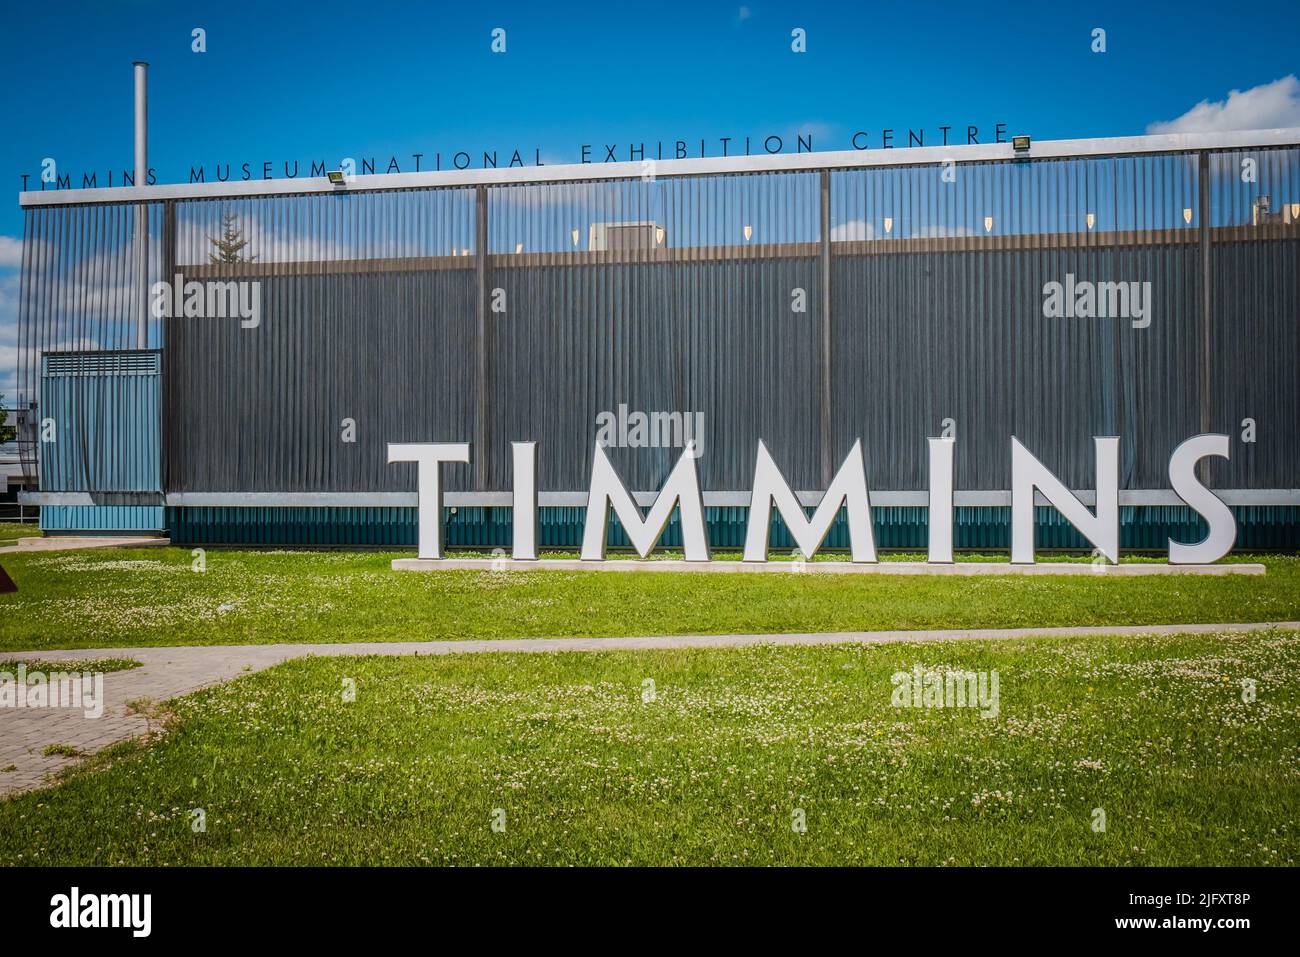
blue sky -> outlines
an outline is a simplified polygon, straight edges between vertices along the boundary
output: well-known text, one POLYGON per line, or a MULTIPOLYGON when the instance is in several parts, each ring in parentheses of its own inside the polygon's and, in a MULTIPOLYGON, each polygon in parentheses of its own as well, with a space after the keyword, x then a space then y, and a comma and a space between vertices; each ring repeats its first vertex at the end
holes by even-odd
POLYGON ((0 73, 6 132, 0 139, 0 174, 13 192, 0 209, 0 391, 12 391, 22 173, 35 188, 46 156, 79 186, 84 173, 119 175, 132 161, 131 60, 151 62, 151 161, 162 181, 186 181, 191 166, 248 163, 260 173, 262 162, 325 159, 396 156, 407 170, 414 154, 470 152, 519 150, 530 162, 536 149, 547 163, 578 162, 585 143, 599 160, 606 144, 708 139, 711 155, 721 149, 718 138, 812 135, 815 149, 846 149, 859 129, 876 148, 885 128, 904 146, 908 128, 924 129, 930 143, 941 125, 979 125, 983 141, 999 122, 1040 139, 1136 134, 1211 102, 1179 122, 1190 125, 1300 125, 1300 93, 1284 79, 1300 72, 1300 3, 1286 2, 1169 4, 777 3, 393 3, 188 4, 147 0, 7 6, 0 35, 0 73), (805 29, 807 53, 791 52, 791 30, 805 29), (506 53, 491 52, 492 29, 506 30, 506 53), (205 29, 207 52, 192 52, 191 30, 205 29), (1093 29, 1106 30, 1106 53, 1091 52, 1093 29), (1229 92, 1266 89, 1217 106, 1229 92))

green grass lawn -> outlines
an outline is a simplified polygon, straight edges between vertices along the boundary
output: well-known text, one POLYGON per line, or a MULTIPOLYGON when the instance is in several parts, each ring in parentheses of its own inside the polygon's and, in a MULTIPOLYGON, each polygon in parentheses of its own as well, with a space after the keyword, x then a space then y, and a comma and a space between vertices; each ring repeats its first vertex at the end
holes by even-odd
POLYGON ((179 700, 170 732, 152 745, 121 745, 50 789, 0 802, 0 864, 987 864, 1294 865, 1300 857, 1300 633, 1238 635, 588 653, 301 659, 179 700), (936 670, 999 671, 999 715, 987 719, 972 709, 894 708, 890 675, 917 665, 936 670), (1255 700, 1243 701, 1244 679, 1255 681, 1255 700), (206 831, 193 831, 194 810, 205 813, 206 831), (355 681, 356 701, 343 701, 348 678, 355 681), (801 810, 807 831, 793 827, 801 810))
POLYGON ((0 596, 0 651, 195 644, 768 632, 1300 620, 1300 560, 1293 556, 1262 557, 1269 570, 1265 576, 1108 578, 1104 576, 1050 577, 853 576, 564 572, 393 572, 389 564, 395 553, 207 550, 205 572, 194 572, 188 548, 151 548, 8 554, 2 559, 20 591, 0 596))
POLYGON ((19 538, 36 537, 41 537, 42 533, 38 524, 0 521, 0 545, 15 544, 19 538))
POLYGON ((88 672, 109 673, 133 669, 141 666, 141 662, 131 659, 103 657, 80 659, 59 659, 47 661, 33 660, 7 660, 0 657, 0 673, 16 673, 20 666, 25 666, 27 673, 38 672, 46 673, 55 672, 88 672))

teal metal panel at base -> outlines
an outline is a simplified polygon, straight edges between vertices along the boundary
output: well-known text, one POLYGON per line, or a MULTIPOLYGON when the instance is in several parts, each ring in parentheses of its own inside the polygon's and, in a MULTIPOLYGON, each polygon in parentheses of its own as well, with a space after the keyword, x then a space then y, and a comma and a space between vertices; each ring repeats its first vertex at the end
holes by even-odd
POLYGON ((161 532, 164 528, 164 508, 160 506, 42 506, 41 511, 41 529, 47 533, 60 534, 83 533, 161 532))
MULTIPOLYGON (((167 508, 166 523, 173 541, 179 544, 334 546, 414 548, 417 539, 416 508, 283 508, 167 508)), ((1188 543, 1201 540, 1207 532, 1202 518, 1185 506, 1121 508, 1121 548, 1165 552, 1169 538, 1188 543)), ((1237 551, 1300 550, 1300 508, 1288 506, 1234 507, 1238 523, 1237 551)), ((449 548, 509 548, 511 544, 511 510, 507 508, 444 509, 444 541, 449 548)), ((1010 548, 1010 508, 955 508, 954 543, 958 549, 1004 551, 1010 548)), ((873 508, 877 547, 924 551, 928 536, 928 514, 924 507, 873 508)), ((581 544, 585 512, 584 508, 540 508, 539 513, 539 543, 542 548, 574 550, 581 544)), ((748 509, 744 507, 706 507, 710 544, 718 550, 738 550, 743 547, 748 509)), ((1036 509, 1036 542, 1043 549, 1089 550, 1090 546, 1053 508, 1036 509)), ((848 549, 847 525, 842 511, 826 539, 826 549, 848 549)), ((795 543, 778 516, 773 521, 770 543, 773 551, 792 550, 795 543)), ((612 548, 628 547, 628 539, 616 519, 611 518, 608 542, 612 548)), ((675 515, 660 541, 664 547, 679 547, 682 539, 675 515)))

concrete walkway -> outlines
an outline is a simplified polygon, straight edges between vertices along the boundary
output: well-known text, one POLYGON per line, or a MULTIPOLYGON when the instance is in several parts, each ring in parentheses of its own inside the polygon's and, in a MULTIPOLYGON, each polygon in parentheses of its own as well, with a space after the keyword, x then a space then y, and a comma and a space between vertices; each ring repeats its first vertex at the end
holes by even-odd
POLYGON ((145 536, 61 536, 20 538, 13 544, 0 546, 0 553, 40 552, 95 548, 156 547, 169 545, 171 541, 167 537, 145 536))
POLYGON ((1085 637, 1201 633, 1239 633, 1274 628, 1300 630, 1300 621, 1261 623, 852 632, 792 634, 696 635, 611 638, 466 640, 450 641, 133 648, 0 653, 1 660, 57 662, 112 657, 139 660, 143 667, 104 675, 104 707, 102 716, 88 719, 80 709, 0 708, 0 769, 14 767, 13 771, 0 771, 0 796, 42 786, 48 774, 78 760, 72 757, 43 755, 44 748, 52 744, 70 745, 88 755, 118 741, 145 734, 148 725, 144 717, 125 714, 126 702, 143 697, 159 702, 302 656, 437 655, 468 653, 530 653, 691 648, 730 648, 760 645, 803 646, 968 640, 992 640, 1034 637, 1085 637))
POLYGON ((1128 562, 1111 565, 1088 562, 1043 562, 1032 564, 1017 564, 1009 562, 970 562, 936 563, 909 561, 860 562, 842 561, 800 561, 751 562, 731 560, 688 561, 673 559, 610 559, 599 561, 576 559, 517 560, 505 557, 488 558, 393 559, 390 566, 396 571, 432 573, 463 570, 506 572, 514 571, 527 572, 550 571, 746 574, 872 575, 987 576, 1102 576, 1107 577, 1265 575, 1268 567, 1258 563, 1222 563, 1203 565, 1128 562))

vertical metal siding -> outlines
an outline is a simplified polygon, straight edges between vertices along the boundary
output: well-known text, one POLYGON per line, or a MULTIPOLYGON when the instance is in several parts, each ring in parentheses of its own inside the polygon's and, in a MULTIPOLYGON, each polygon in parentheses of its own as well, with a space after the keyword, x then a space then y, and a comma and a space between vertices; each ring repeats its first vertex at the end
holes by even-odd
MULTIPOLYGON (((133 474, 139 435, 99 429, 109 401, 93 389, 73 398, 40 377, 42 356, 58 350, 111 350, 134 340, 129 291, 133 221, 130 203, 28 209, 20 314, 20 385, 37 404, 23 435, 25 460, 48 453, 46 488, 119 487, 174 491, 388 491, 414 488, 414 466, 384 464, 387 441, 473 441, 473 464, 446 469, 449 490, 501 490, 510 486, 509 441, 537 439, 542 490, 585 490, 597 415, 629 410, 704 414, 701 477, 706 489, 747 489, 757 440, 766 441, 796 488, 822 488, 825 457, 836 463, 861 436, 873 488, 925 488, 925 437, 956 421, 958 488, 994 489, 1008 486, 1008 435, 1018 435, 1071 486, 1092 485, 1092 435, 1121 434, 1125 488, 1162 488, 1171 448, 1204 427, 1238 436, 1245 418, 1256 420, 1259 440, 1206 469, 1214 486, 1293 489, 1300 466, 1300 379, 1293 370, 1300 350, 1300 221, 1281 212, 1300 200, 1300 149, 1233 152, 959 164, 950 183, 942 165, 832 170, 824 224, 820 171, 644 179, 179 201, 150 206, 150 276, 260 282, 264 314, 257 330, 226 319, 151 320, 150 340, 165 350, 164 476, 133 474), (1154 299, 1148 329, 1121 319, 1046 319, 1042 311, 1045 282, 1078 280, 1150 282, 1154 299), (61 403, 80 433, 108 444, 65 459, 35 442, 34 423, 61 403), (212 239, 229 213, 249 240, 249 263, 211 263, 212 239), (632 244, 606 241, 618 223, 642 225, 632 244), (342 419, 356 420, 357 442, 341 442, 342 419), (831 424, 824 432, 822 391, 830 382, 831 424), (1259 164, 1254 181, 1239 175, 1243 159, 1259 164)), ((631 487, 657 488, 679 448, 613 448, 611 455, 631 487)), ((962 520, 972 541, 1001 534, 995 509, 962 520)), ((116 393, 115 406, 151 412, 148 390, 116 393)), ((910 512, 896 534, 920 527, 910 512)))
MULTIPOLYGON (((166 509, 166 525, 175 544, 188 544, 412 547, 417 541, 417 516, 414 508, 280 508, 186 507, 166 509)), ((1122 548, 1163 552, 1170 538, 1184 542, 1200 541, 1206 534, 1204 520, 1185 506, 1121 508, 1121 544, 1122 548)), ((1233 507, 1238 524, 1238 550, 1293 550, 1300 546, 1300 507, 1233 507)), ((444 509, 445 539, 449 547, 509 549, 512 540, 509 508, 444 509)), ((963 550, 1006 550, 1010 544, 1010 509, 957 507, 954 511, 954 545, 963 550)), ((878 548, 924 551, 928 540, 928 514, 924 507, 880 507, 872 510, 878 548)), ((539 511, 539 544, 546 549, 576 550, 581 545, 586 509, 543 506, 539 511)), ((717 550, 741 550, 745 539, 747 507, 707 507, 706 516, 710 545, 717 550)), ((1036 508, 1036 535, 1039 548, 1080 550, 1090 546, 1054 508, 1036 508)), ((773 552, 794 551, 795 543, 778 515, 773 517, 770 541, 773 552)), ((826 538, 826 549, 848 549, 847 522, 841 513, 826 538)), ((607 541, 613 548, 629 548, 628 538, 612 516, 607 541)), ((666 548, 681 546, 678 518, 673 517, 660 543, 666 548)))
POLYGON ((160 492, 160 356, 156 351, 45 352, 43 359, 41 419, 50 423, 50 440, 39 439, 42 452, 40 486, 42 491, 81 491, 160 492))
POLYGON ((126 531, 159 532, 165 530, 163 506, 43 506, 41 510, 41 527, 44 531, 57 533, 126 531))

